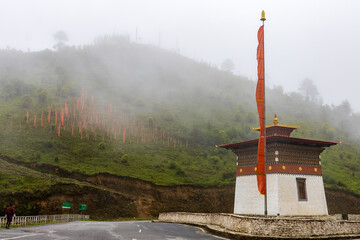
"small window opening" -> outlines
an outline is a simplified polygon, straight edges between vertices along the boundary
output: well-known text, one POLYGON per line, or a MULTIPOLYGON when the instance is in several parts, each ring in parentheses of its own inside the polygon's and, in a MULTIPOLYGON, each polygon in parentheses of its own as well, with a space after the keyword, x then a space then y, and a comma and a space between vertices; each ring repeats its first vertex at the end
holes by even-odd
POLYGON ((296 181, 297 181, 298 197, 299 201, 307 201, 306 186, 306 179, 304 178, 297 178, 296 181))

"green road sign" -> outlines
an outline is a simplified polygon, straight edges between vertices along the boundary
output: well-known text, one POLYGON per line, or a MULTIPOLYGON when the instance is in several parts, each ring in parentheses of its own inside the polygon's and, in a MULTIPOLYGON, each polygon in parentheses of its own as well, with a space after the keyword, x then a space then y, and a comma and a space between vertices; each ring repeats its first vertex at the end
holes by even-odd
POLYGON ((71 209, 71 203, 69 202, 63 202, 62 204, 62 208, 71 209))
POLYGON ((79 204, 79 210, 86 210, 86 204, 79 204))

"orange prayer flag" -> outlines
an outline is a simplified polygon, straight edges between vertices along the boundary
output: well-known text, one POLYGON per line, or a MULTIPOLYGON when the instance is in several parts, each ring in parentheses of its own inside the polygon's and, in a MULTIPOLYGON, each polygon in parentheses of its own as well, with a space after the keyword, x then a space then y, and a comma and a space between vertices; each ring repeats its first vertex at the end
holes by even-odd
POLYGON ((126 138, 125 140, 126 134, 126 129, 124 127, 123 134, 123 143, 125 143, 125 142, 126 138))
POLYGON ((60 136, 61 127, 61 123, 59 123, 58 128, 58 136, 60 136))
POLYGON ((258 38, 259 44, 257 50, 258 72, 258 80, 256 90, 256 95, 257 107, 259 116, 260 130, 258 145, 257 171, 257 177, 258 189, 261 194, 265 195, 265 95, 264 72, 264 26, 261 26, 258 31, 258 38))
POLYGON ((50 125, 51 119, 51 108, 49 108, 48 117, 48 122, 50 125))
POLYGON ((27 124, 29 124, 29 110, 27 110, 27 124))
POLYGON ((61 125, 64 125, 64 110, 62 107, 61 112, 61 125))

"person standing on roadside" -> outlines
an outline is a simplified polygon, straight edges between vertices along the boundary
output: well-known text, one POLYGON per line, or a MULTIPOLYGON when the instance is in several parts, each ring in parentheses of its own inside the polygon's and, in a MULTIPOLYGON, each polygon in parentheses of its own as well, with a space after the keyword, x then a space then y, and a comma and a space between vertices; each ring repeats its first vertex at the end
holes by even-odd
POLYGON ((5 214, 6 212, 6 217, 7 221, 6 223, 6 227, 8 230, 12 221, 12 219, 15 215, 15 213, 14 204, 12 203, 10 203, 10 206, 6 209, 5 214))

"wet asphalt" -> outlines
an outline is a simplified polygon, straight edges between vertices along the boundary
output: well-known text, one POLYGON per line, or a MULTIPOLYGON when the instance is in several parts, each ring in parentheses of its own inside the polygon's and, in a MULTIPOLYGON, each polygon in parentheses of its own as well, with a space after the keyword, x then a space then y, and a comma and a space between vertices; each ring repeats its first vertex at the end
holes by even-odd
POLYGON ((0 240, 43 240, 47 239, 60 240, 105 240, 109 239, 132 240, 211 240, 227 239, 225 238, 215 236, 198 227, 179 224, 164 223, 147 221, 135 221, 113 222, 78 221, 78 222, 61 223, 17 228, 7 229, 0 228, 0 240))

